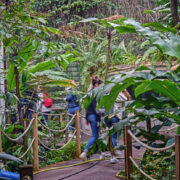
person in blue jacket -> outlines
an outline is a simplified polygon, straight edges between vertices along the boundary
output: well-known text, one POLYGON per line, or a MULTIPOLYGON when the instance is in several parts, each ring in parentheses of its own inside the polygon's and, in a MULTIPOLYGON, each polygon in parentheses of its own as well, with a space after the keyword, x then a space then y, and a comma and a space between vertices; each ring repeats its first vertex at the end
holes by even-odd
MULTIPOLYGON (((77 96, 72 94, 73 93, 68 93, 65 99, 65 101, 69 102, 68 103, 68 107, 69 121, 70 121, 72 117, 75 113, 75 111, 79 111, 80 110, 80 106, 79 105, 77 96)), ((72 128, 74 125, 72 122, 69 127, 69 137, 73 135, 72 134, 73 128, 72 128)))
MULTIPOLYGON (((100 115, 97 114, 96 109, 97 102, 96 100, 96 96, 92 101, 87 110, 86 115, 87 122, 90 123, 91 128, 92 132, 92 135, 88 141, 88 142, 85 148, 83 153, 80 156, 80 157, 83 161, 87 160, 87 153, 90 147, 95 144, 96 140, 98 139, 99 133, 99 129, 100 129, 99 125, 100 119, 100 115)), ((98 87, 102 82, 100 79, 96 78, 97 79, 93 79, 92 82, 93 89, 98 87)))

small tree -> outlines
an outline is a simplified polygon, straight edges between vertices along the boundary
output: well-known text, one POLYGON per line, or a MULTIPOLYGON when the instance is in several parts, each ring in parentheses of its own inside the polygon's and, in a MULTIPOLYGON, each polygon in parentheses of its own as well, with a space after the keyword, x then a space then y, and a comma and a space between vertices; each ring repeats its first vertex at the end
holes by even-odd
MULTIPOLYGON (((53 68, 59 67, 59 71, 61 71, 73 57, 65 59, 63 57, 60 53, 61 47, 55 42, 51 42, 50 40, 52 36, 58 36, 59 32, 57 29, 47 26, 47 21, 43 17, 44 15, 35 12, 31 10, 31 7, 27 0, 15 0, 13 1, 9 1, 9 3, 0 3, 0 18, 1 22, 0 27, 0 41, 3 42, 5 54, 4 59, 8 62, 9 66, 7 78, 8 84, 8 91, 12 92, 15 90, 16 97, 19 99, 17 103, 18 115, 19 120, 22 124, 21 109, 21 92, 23 85, 29 81, 34 73, 41 71, 47 70, 53 68)), ((56 85, 57 84, 66 85, 70 84, 68 80, 64 78, 58 76, 58 78, 51 80, 50 82, 52 85, 54 81, 56 85)), ((37 81, 34 85, 38 85, 37 81)), ((45 83, 48 83, 47 78, 45 83)), ((33 2, 33 0, 30 1, 33 2)))

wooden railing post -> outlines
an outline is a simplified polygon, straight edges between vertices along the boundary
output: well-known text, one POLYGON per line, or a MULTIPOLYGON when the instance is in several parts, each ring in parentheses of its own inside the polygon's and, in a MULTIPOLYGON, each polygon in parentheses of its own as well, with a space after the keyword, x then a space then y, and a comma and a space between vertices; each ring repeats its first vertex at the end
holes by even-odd
MULTIPOLYGON (((65 132, 66 142, 68 142, 69 132, 69 127, 68 127, 65 132)), ((66 111, 65 117, 66 121, 66 124, 68 124, 69 120, 68 112, 66 111)))
POLYGON ((60 109, 60 125, 62 125, 63 120, 63 116, 62 109, 60 109))
POLYGON ((33 118, 35 118, 33 122, 33 138, 35 139, 33 143, 33 153, 34 157, 33 166, 34 171, 38 171, 39 169, 39 165, 38 150, 38 134, 37 119, 37 115, 39 114, 35 113, 37 114, 33 114, 33 118))
POLYGON ((132 137, 129 135, 128 130, 131 130, 131 126, 129 125, 127 126, 125 126, 124 136, 125 144, 125 169, 127 180, 132 180, 132 179, 130 175, 132 172, 132 163, 129 157, 130 156, 132 156, 132 137))
POLYGON ((150 131, 151 129, 151 119, 149 117, 146 121, 146 125, 147 131, 150 131))
POLYGON ((79 111, 74 112, 76 113, 76 124, 75 122, 76 130, 76 155, 78 159, 81 153, 81 149, 80 138, 80 124, 79 111))
POLYGON ((175 138, 175 159, 176 173, 176 180, 180 180, 180 135, 176 135, 175 138))

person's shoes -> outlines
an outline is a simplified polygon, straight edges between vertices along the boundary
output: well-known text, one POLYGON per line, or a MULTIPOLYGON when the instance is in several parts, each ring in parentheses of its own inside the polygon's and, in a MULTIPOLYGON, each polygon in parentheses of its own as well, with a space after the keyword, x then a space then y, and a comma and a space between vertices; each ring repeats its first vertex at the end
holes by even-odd
POLYGON ((121 156, 122 154, 123 153, 118 150, 116 150, 115 155, 117 156, 121 156))
POLYGON ((99 157, 100 161, 101 160, 105 159, 105 153, 102 152, 99 157))
POLYGON ((110 159, 110 163, 113 164, 115 164, 119 162, 119 160, 117 158, 113 157, 110 159))
POLYGON ((80 158, 81 160, 86 161, 87 161, 87 154, 88 153, 85 152, 81 153, 80 158))

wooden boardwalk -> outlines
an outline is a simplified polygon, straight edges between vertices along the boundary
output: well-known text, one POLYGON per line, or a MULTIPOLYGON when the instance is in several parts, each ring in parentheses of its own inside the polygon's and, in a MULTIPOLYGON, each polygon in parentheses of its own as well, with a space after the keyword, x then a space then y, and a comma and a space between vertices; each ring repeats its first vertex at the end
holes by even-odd
MULTIPOLYGON (((80 165, 66 168, 47 171, 34 175, 34 180, 64 180, 62 179, 71 180, 112 180, 123 179, 121 178, 116 177, 116 175, 124 166, 124 159, 120 159, 118 164, 111 164, 109 160, 97 161, 90 162, 80 165)), ((75 164, 82 162, 81 160, 77 159, 73 160, 59 163, 58 164, 49 166, 42 169, 49 169, 49 168, 65 166, 75 164)), ((144 152, 144 149, 142 148, 139 150, 133 148, 133 156, 141 158, 144 152)), ((96 155, 91 156, 91 161, 92 159, 96 159, 98 158, 98 154, 94 154, 96 155)), ((123 158, 124 157, 123 152, 122 157, 123 158)))

